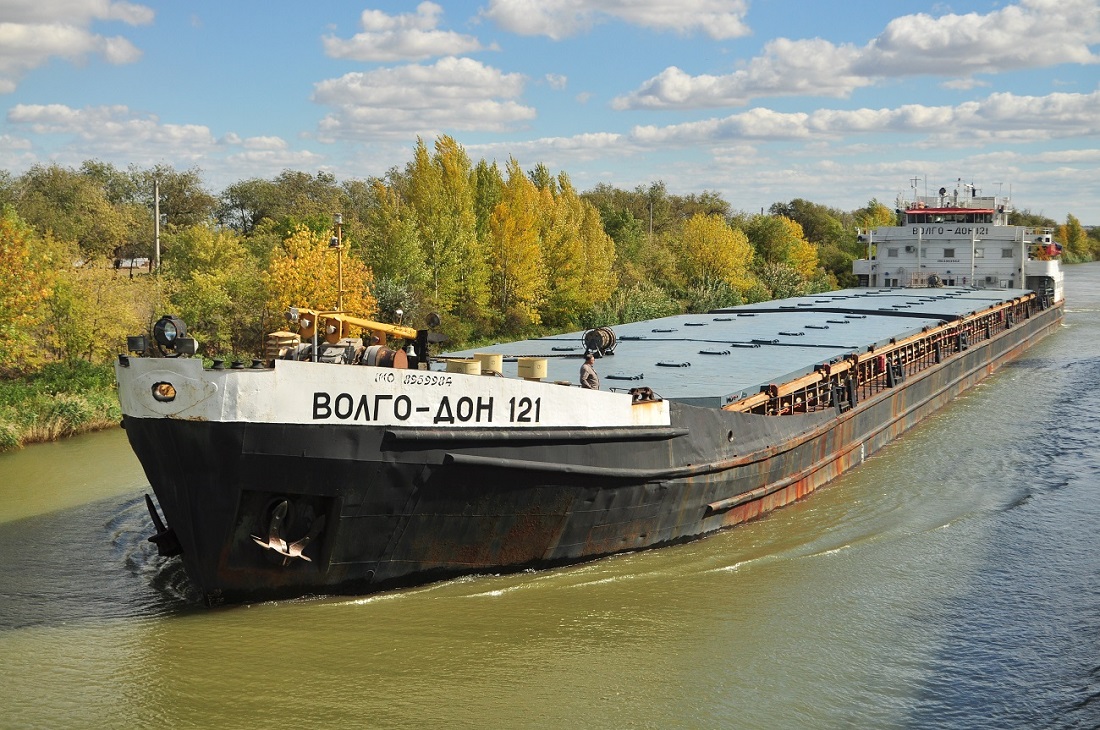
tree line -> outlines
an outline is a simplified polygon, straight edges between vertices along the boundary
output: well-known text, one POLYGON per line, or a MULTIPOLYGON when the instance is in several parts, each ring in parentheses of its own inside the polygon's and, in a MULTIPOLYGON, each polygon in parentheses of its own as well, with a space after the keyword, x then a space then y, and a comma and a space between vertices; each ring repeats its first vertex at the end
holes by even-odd
MULTIPOLYGON (((603 184, 578 192, 565 171, 555 174, 541 164, 525 172, 516 161, 475 163, 452 137, 441 136, 430 146, 419 139, 407 164, 376 178, 339 181, 331 174, 287 170, 272 179, 242 179, 215 195, 205 189, 200 169, 178 171, 168 166, 120 169, 92 159, 76 169, 41 164, 18 176, 0 170, 0 375, 31 374, 50 362, 107 362, 125 347, 125 335, 143 332, 164 312, 182 316, 207 357, 246 358, 262 351, 264 333, 285 327, 281 316, 290 304, 333 309, 338 296, 334 214, 339 213, 344 310, 375 318, 420 326, 430 311, 442 315, 441 331, 457 346, 555 331, 565 331, 853 286, 851 262, 866 253, 856 229, 895 224, 896 212, 874 199, 855 211, 843 211, 800 199, 776 203, 765 213, 741 213, 712 191, 674 196, 661 182, 626 190, 603 184), (161 267, 154 273, 154 181, 159 189, 161 267)), ((1069 260, 1087 260, 1100 256, 1100 240, 1070 215, 1064 225, 1024 211, 1012 222, 1054 228, 1069 260)))

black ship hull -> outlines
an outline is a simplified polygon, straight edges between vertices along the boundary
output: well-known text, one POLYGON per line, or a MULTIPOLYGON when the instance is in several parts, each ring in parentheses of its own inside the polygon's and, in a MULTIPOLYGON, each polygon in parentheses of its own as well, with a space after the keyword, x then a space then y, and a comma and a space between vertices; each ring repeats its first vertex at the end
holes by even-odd
POLYGON ((751 519, 803 497, 854 466, 1038 341, 1060 325, 1062 306, 1036 310, 1032 316, 850 403, 848 407, 778 417, 676 403, 669 404, 670 425, 639 428, 431 429, 380 425, 240 422, 125 416, 124 426, 180 547, 187 572, 209 603, 248 601, 314 594, 356 594, 461 575, 560 566, 618 553, 688 541, 751 519), (261 548, 276 531, 289 544, 297 544, 297 553, 261 548))

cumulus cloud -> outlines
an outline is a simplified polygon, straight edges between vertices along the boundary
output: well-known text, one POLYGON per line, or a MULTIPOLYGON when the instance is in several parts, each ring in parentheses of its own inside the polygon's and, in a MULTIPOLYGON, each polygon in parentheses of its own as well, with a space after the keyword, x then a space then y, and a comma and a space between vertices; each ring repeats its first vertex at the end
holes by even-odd
POLYGON ((504 72, 471 59, 448 57, 429 65, 409 65, 348 74, 316 84, 312 100, 335 110, 320 123, 320 136, 327 141, 339 138, 368 140, 374 137, 408 137, 414 134, 430 136, 445 130, 480 131, 504 131, 535 117, 535 110, 514 100, 522 93, 526 79, 522 74, 504 72))
POLYGON ((896 18, 890 22, 882 33, 868 44, 853 68, 857 73, 882 76, 943 75, 957 76, 978 73, 995 73, 1007 70, 1049 67, 1065 63, 1096 64, 1100 59, 1089 47, 1100 41, 1100 6, 1093 0, 1023 0, 1019 3, 986 14, 970 13, 963 15, 949 14, 936 18, 923 13, 896 18))
POLYGON ((727 39, 745 36, 750 32, 743 19, 748 9, 748 0, 492 0, 482 14, 506 30, 523 35, 542 35, 557 40, 588 31, 596 24, 614 20, 656 30, 683 33, 702 32, 716 39, 727 39))
POLYGON ((567 77, 561 74, 549 73, 545 77, 547 83, 552 89, 559 90, 563 90, 566 88, 568 81, 567 77))
POLYGON ((49 2, 38 0, 6 0, 3 10, 3 20, 0 24, 0 93, 12 93, 23 75, 57 57, 80 63, 90 55, 100 55, 110 64, 132 63, 141 57, 141 51, 122 36, 106 37, 93 32, 90 27, 95 21, 112 21, 138 25, 151 23, 155 14, 148 7, 124 2, 110 2, 106 0, 56 0, 49 2))
POLYGON ((192 159, 199 158, 217 143, 207 127, 200 125, 163 124, 153 115, 135 115, 127 107, 118 105, 76 109, 60 104, 40 105, 20 104, 12 107, 7 116, 7 121, 14 126, 24 126, 37 135, 60 135, 76 138, 85 156, 103 156, 128 155, 134 158, 155 158, 169 152, 192 159))
POLYGON ((982 85, 973 75, 1064 64, 1097 64, 1100 57, 1089 48, 1100 41, 1100 6, 1093 0, 1023 0, 1018 4, 985 14, 945 15, 937 18, 924 14, 904 16, 891 21, 880 35, 861 47, 849 44, 838 45, 822 39, 804 40, 777 39, 766 44, 763 53, 727 75, 691 75, 676 67, 667 68, 634 91, 612 100, 615 109, 650 109, 742 106, 759 97, 802 95, 845 98, 856 89, 881 82, 884 78, 920 75, 942 75, 951 78, 947 88, 964 89, 982 85))
POLYGON ((819 110, 809 113, 784 113, 758 108, 726 117, 665 126, 638 126, 630 133, 633 139, 652 145, 689 146, 735 139, 778 140, 798 140, 887 133, 925 135, 938 143, 979 144, 983 141, 1002 141, 1044 140, 1092 135, 1100 109, 1100 91, 1089 94, 1056 93, 1041 97, 996 93, 984 99, 951 106, 905 105, 894 109, 819 110))
POLYGON ((472 145, 468 148, 470 152, 490 158, 523 155, 531 156, 538 159, 543 159, 552 154, 566 155, 575 160, 591 160, 605 156, 610 152, 619 155, 641 151, 641 147, 624 136, 616 133, 587 133, 566 137, 547 137, 525 142, 492 143, 488 144, 472 145))
POLYGON ((414 14, 388 15, 378 10, 364 10, 361 16, 362 31, 348 40, 329 35, 323 39, 325 54, 331 57, 362 61, 387 62, 407 60, 420 60, 432 57, 457 55, 482 50, 480 42, 474 37, 437 29, 443 11, 439 4, 424 2, 418 5, 414 14))
MULTIPOLYGON (((232 131, 217 139, 205 125, 164 123, 154 115, 140 114, 123 105, 74 108, 60 104, 41 105, 19 104, 8 110, 6 120, 10 128, 38 136, 37 144, 58 141, 49 157, 60 164, 78 166, 87 159, 100 159, 120 166, 160 164, 171 159, 174 165, 200 165, 208 182, 224 185, 241 179, 241 170, 248 170, 250 175, 274 175, 287 168, 320 169, 325 161, 324 156, 308 150, 292 148, 284 138, 273 136, 242 137, 232 131)), ((0 135, 0 160, 8 170, 23 168, 42 158, 27 137, 0 135)))

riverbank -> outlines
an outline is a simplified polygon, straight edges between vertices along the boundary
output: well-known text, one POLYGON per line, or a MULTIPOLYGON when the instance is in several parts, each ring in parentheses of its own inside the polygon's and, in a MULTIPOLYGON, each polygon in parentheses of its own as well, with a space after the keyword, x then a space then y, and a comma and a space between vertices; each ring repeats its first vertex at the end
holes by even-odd
POLYGON ((24 378, 0 381, 0 452, 18 449, 28 444, 51 441, 64 437, 116 426, 121 419, 113 371, 111 365, 95 365, 81 360, 63 363, 52 363, 33 375, 24 378))

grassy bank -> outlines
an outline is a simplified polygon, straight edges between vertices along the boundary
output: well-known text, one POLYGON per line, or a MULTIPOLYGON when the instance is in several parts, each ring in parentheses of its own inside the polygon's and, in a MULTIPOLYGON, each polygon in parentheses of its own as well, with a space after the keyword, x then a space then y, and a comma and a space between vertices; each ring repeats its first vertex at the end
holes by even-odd
POLYGON ((15 449, 31 443, 55 440, 62 437, 118 425, 121 418, 113 371, 111 365, 95 365, 81 361, 52 363, 30 377, 13 380, 0 380, 0 452, 15 449))

